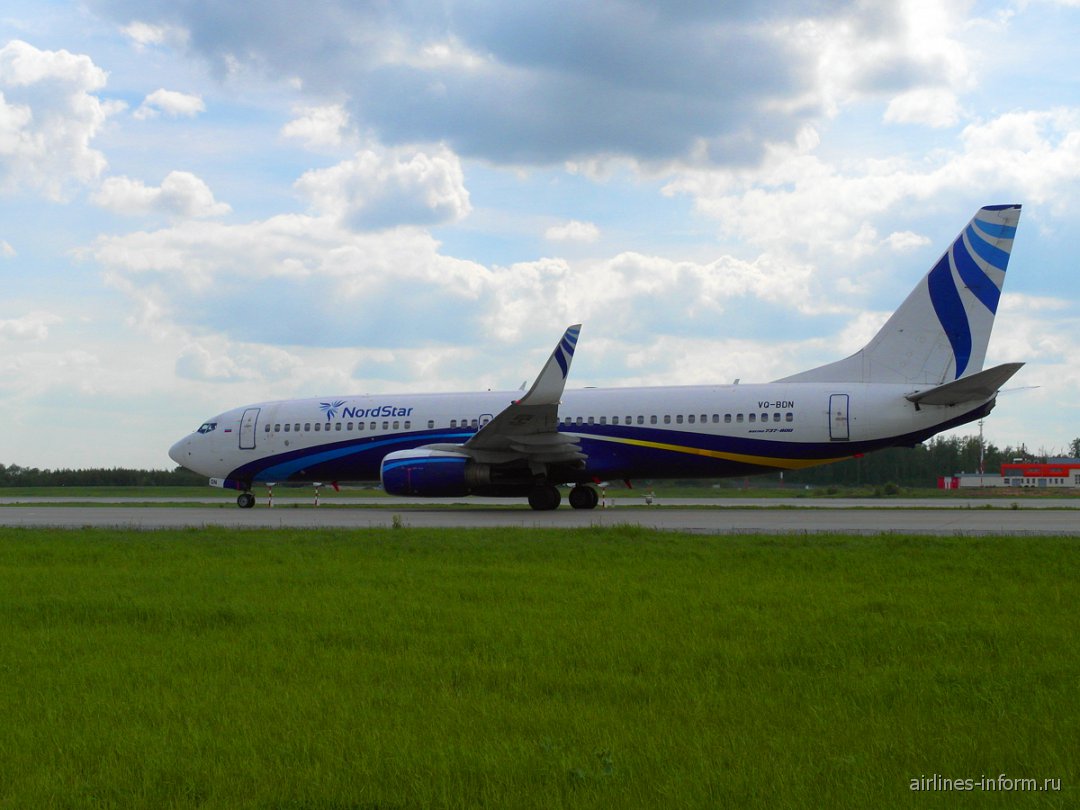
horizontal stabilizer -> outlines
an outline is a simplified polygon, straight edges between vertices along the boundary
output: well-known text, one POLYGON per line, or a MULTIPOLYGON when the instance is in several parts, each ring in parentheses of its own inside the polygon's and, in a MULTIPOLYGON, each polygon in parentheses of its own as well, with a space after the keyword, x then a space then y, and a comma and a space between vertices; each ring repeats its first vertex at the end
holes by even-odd
POLYGON ((998 391, 1024 364, 1020 363, 1006 363, 929 389, 908 394, 906 398, 917 405, 936 405, 951 406, 974 401, 984 401, 992 398, 998 391))

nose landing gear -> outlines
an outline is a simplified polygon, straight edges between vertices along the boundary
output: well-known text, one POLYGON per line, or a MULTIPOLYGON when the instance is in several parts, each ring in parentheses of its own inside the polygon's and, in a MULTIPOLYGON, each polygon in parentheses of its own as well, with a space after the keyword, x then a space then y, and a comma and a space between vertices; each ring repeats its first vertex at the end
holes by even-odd
POLYGON ((255 496, 250 492, 242 492, 237 498, 237 504, 239 508, 248 509, 254 507, 256 500, 255 496))

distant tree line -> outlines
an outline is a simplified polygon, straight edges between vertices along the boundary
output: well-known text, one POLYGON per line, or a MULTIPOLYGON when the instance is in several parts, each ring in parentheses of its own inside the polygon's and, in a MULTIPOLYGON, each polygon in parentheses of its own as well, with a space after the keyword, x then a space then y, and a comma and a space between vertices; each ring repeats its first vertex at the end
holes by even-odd
POLYGON ((0 487, 110 486, 185 486, 206 484, 206 477, 180 467, 171 470, 143 470, 123 468, 93 469, 63 469, 51 470, 0 464, 0 487))
MULTIPOLYGON (((785 483, 819 485, 880 485, 891 483, 903 486, 934 486, 939 477, 961 472, 976 473, 980 472, 980 440, 978 435, 965 436, 939 436, 913 448, 890 448, 847 461, 783 474, 785 483)), ((1066 453, 1051 453, 1043 449, 1033 454, 1023 443, 1018 447, 1007 446, 1000 448, 991 442, 985 442, 982 448, 982 471, 988 475, 998 475, 1002 463, 1020 459, 1026 462, 1041 462, 1050 457, 1065 455, 1080 457, 1080 437, 1072 441, 1066 453)))

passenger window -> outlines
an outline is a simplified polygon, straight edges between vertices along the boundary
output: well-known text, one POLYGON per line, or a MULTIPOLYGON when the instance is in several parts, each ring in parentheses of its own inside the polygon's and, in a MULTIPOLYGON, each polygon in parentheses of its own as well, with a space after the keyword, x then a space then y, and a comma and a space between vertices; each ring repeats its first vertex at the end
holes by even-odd
POLYGON ((752 413, 748 415, 748 421, 752 423, 756 422, 756 414, 752 413))
POLYGON ((393 424, 393 428, 394 430, 398 430, 400 429, 400 425, 399 421, 394 421, 393 424))
POLYGON ((744 420, 744 415, 740 413, 736 415, 736 422, 741 424, 744 420))
POLYGON ((338 422, 335 426, 335 430, 337 431, 341 431, 342 429, 342 423, 338 422))
POLYGON ((688 423, 693 424, 695 423, 695 415, 692 414, 688 416, 688 423))
POLYGON ((369 423, 369 429, 373 431, 377 429, 376 428, 377 423, 373 421, 369 423))
POLYGON ((271 426, 272 425, 268 424, 264 427, 264 432, 266 433, 270 433, 271 431, 271 426))
POLYGON ((281 430, 281 425, 279 424, 275 424, 274 427, 274 432, 280 432, 281 430))
POLYGON ((732 419, 732 414, 728 413, 727 412, 724 416, 724 422, 727 423, 731 423, 732 419))
POLYGON ((773 414, 773 422, 778 424, 781 420, 781 414, 777 412, 773 414))
POLYGON ((612 419, 612 425, 619 425, 620 423, 620 418, 617 416, 613 416, 612 419))
POLYGON ((590 416, 587 419, 588 426, 589 425, 594 425, 595 423, 594 417, 590 416))
POLYGON ((299 432, 300 430, 300 424, 298 423, 297 422, 294 426, 294 432, 299 432))
POLYGON ((677 415, 676 418, 676 423, 679 424, 683 424, 683 416, 681 415, 677 415))
POLYGON ((788 422, 792 422, 793 420, 793 413, 788 411, 785 415, 785 421, 788 422))
POLYGON ((434 420, 428 420, 428 421, 427 425, 428 429, 432 429, 436 426, 434 420))
POLYGON ((642 415, 638 415, 637 418, 637 424, 639 425, 643 425, 644 423, 644 416, 642 415))
POLYGON ((769 418, 767 413, 762 413, 761 416, 761 421, 763 422, 767 422, 769 418))
POLYGON ((650 418, 650 424, 654 424, 653 425, 657 424, 657 416, 655 415, 651 415, 650 418))
POLYGON ((348 422, 346 429, 351 432, 354 428, 354 423, 350 422, 348 422))
POLYGON ((304 431, 306 432, 310 432, 311 430, 311 423, 305 423, 304 426, 304 431))
POLYGON ((455 419, 451 419, 450 422, 450 427, 452 428, 456 428, 457 426, 457 420, 455 419))
POLYGON ((406 429, 410 429, 411 427, 411 421, 407 419, 404 423, 404 428, 406 429))
POLYGON ((284 427, 284 432, 290 432, 290 427, 292 427, 288 424, 285 424, 284 427))
POLYGON ((671 416, 669 415, 665 415, 663 420, 665 425, 666 424, 671 424, 671 416))
POLYGON ((720 419, 719 414, 713 414, 712 417, 712 422, 715 423, 719 423, 720 419))
POLYGON ((608 424, 607 423, 607 418, 606 416, 602 416, 600 417, 599 418, 599 424, 604 425, 608 424))
POLYGON ((389 428, 389 424, 386 420, 382 423, 382 427, 383 431, 387 431, 389 428))
POLYGON ((321 431, 321 427, 320 423, 314 423, 314 428, 315 432, 319 432, 321 431))

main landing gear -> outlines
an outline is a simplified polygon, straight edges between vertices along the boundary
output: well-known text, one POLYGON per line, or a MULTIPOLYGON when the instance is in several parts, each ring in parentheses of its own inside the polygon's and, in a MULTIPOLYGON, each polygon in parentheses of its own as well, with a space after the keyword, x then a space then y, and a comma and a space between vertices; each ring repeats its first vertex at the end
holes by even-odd
POLYGON ((561 501, 561 496, 559 490, 554 486, 550 484, 538 484, 529 492, 528 499, 529 505, 533 510, 542 511, 548 511, 557 509, 561 501))
MULTIPOLYGON (((539 511, 548 511, 557 509, 561 501, 561 496, 559 490, 551 484, 538 484, 529 492, 528 501, 532 509, 539 511)), ((585 485, 577 485, 569 492, 569 503, 575 509, 593 509, 598 505, 599 497, 595 489, 585 485)))
POLYGON ((237 498, 237 504, 239 508, 248 509, 254 507, 256 500, 255 496, 250 492, 242 492, 237 498))
POLYGON ((599 496, 596 490, 592 487, 584 485, 577 485, 569 492, 569 501, 571 506, 576 509, 594 509, 598 504, 599 500, 599 496))

